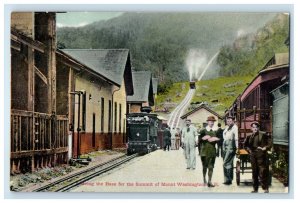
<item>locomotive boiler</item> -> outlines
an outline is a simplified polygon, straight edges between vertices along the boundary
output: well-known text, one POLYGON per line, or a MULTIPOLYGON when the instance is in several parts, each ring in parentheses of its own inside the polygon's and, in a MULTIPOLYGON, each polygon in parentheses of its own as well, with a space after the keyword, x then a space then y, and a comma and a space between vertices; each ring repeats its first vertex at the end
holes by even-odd
POLYGON ((142 107, 140 113, 130 113, 126 115, 127 117, 127 153, 129 155, 135 153, 144 154, 149 153, 157 149, 157 145, 158 123, 158 119, 157 114, 150 113, 151 111, 151 107, 142 107))

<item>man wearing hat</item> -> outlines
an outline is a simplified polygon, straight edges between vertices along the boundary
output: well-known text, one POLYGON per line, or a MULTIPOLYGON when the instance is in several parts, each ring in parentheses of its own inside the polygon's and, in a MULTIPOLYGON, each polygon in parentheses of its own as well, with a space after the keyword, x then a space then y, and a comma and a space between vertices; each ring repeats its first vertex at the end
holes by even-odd
POLYGON ((267 193, 269 192, 268 187, 268 162, 267 151, 270 150, 271 146, 271 139, 268 138, 267 134, 261 131, 260 130, 260 124, 257 122, 253 122, 251 125, 252 134, 246 137, 244 144, 244 147, 247 149, 250 154, 250 158, 252 170, 253 188, 252 194, 253 193, 258 193, 259 181, 260 180, 262 188, 266 194, 267 193))
POLYGON ((170 147, 171 141, 171 133, 169 128, 171 127, 167 126, 164 131, 163 133, 164 143, 164 151, 168 150, 168 152, 170 147))
POLYGON ((214 187, 214 186, 211 181, 212 181, 213 170, 215 162, 216 154, 216 150, 215 146, 216 144, 219 140, 217 137, 216 133, 213 129, 214 123, 216 121, 214 116, 209 116, 207 119, 207 124, 206 128, 202 129, 200 133, 201 143, 201 159, 203 167, 203 178, 205 185, 207 182, 206 178, 207 168, 208 170, 208 187, 214 187))
POLYGON ((196 167, 196 156, 195 149, 197 145, 198 141, 198 136, 197 131, 195 127, 191 126, 191 120, 187 119, 186 121, 186 125, 182 130, 183 146, 184 144, 185 156, 187 165, 187 169, 192 169, 193 171, 196 167))
POLYGON ((224 138, 223 145, 223 163, 224 179, 224 183, 222 183, 226 185, 230 185, 232 184, 233 176, 233 163, 235 155, 235 153, 238 147, 238 128, 234 123, 234 119, 232 116, 228 116, 226 119, 227 126, 224 130, 223 135, 223 140, 224 138))

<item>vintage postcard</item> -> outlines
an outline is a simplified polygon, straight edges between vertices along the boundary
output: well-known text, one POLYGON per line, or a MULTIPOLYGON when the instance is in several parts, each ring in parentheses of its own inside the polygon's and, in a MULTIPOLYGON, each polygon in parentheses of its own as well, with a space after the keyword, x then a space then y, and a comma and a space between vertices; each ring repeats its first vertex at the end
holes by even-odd
POLYGON ((94 12, 33 12, 12 12, 10 18, 11 89, 10 142, 10 190, 17 192, 88 192, 227 193, 289 193, 289 185, 289 144, 290 30, 290 14, 282 12, 94 12))

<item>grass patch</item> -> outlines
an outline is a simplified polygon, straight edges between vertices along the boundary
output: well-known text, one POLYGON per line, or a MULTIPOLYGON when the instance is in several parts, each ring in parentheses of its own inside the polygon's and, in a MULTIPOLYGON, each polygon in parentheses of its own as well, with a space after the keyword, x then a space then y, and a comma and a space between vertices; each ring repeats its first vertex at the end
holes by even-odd
MULTIPOLYGON (((169 90, 168 93, 164 94, 158 94, 156 101, 156 106, 159 108, 163 108, 166 103, 172 103, 179 104, 184 98, 189 90, 189 82, 179 82, 177 83, 173 83, 173 84, 169 90)), ((170 110, 174 109, 172 107, 168 109, 170 110)))
MULTIPOLYGON (((215 79, 205 80, 200 81, 196 82, 196 91, 192 100, 192 102, 206 102, 211 109, 222 115, 223 115, 225 110, 230 107, 239 94, 241 94, 247 86, 252 80, 254 76, 236 76, 232 77, 220 77, 215 79)), ((173 85, 167 94, 158 95, 156 102, 157 102, 156 107, 162 108, 168 102, 179 104, 184 98, 189 89, 189 82, 184 82, 180 83, 174 83, 173 85), (181 93, 179 97, 178 93, 181 93)))

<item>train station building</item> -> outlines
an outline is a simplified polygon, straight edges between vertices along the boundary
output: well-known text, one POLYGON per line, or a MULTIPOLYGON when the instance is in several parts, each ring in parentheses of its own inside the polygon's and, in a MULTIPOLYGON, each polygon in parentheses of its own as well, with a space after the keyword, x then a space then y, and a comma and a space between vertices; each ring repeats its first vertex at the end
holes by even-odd
POLYGON ((216 130, 218 129, 217 124, 219 123, 223 123, 223 117, 211 109, 206 105, 205 104, 201 104, 201 105, 194 109, 188 112, 182 116, 180 118, 184 120, 189 119, 190 119, 192 123, 196 126, 200 127, 201 125, 201 128, 206 126, 207 125, 207 121, 206 121, 209 116, 214 116, 216 120, 214 127, 215 131, 216 130))
POLYGON ((154 104, 154 97, 152 79, 152 75, 150 71, 133 71, 132 74, 134 90, 134 94, 131 96, 127 96, 128 112, 129 113, 136 113, 141 112, 141 107, 146 106, 153 106, 154 104))
POLYGON ((73 128, 74 137, 73 148, 73 156, 78 154, 83 154, 98 150, 107 149, 120 148, 125 146, 126 138, 126 96, 133 94, 133 86, 131 72, 131 66, 129 50, 125 49, 97 49, 93 50, 75 49, 62 49, 61 52, 70 59, 77 60, 83 67, 73 75, 73 93, 72 102, 74 103, 72 111, 73 116, 70 121, 70 124, 73 128), (79 144, 77 143, 79 134, 79 144))
POLYGON ((11 150, 11 173, 33 171, 39 168, 67 163, 69 158, 96 150, 118 148, 125 147, 126 137, 126 126, 127 96, 134 95, 130 55, 129 49, 69 50, 71 49, 58 50, 56 43, 56 13, 35 12, 16 12, 11 14, 11 150))

